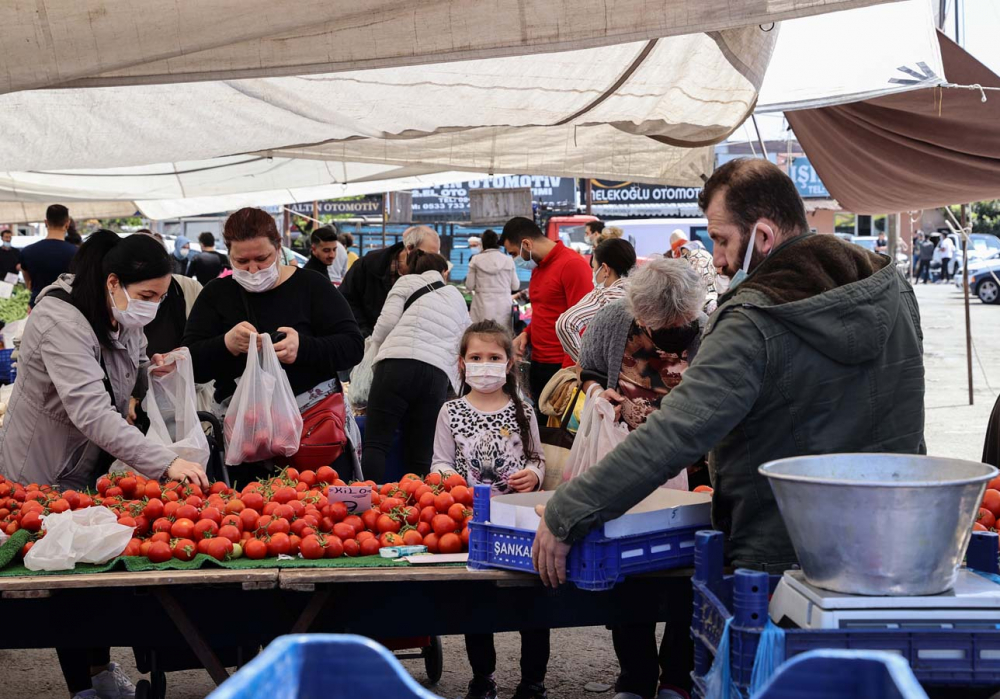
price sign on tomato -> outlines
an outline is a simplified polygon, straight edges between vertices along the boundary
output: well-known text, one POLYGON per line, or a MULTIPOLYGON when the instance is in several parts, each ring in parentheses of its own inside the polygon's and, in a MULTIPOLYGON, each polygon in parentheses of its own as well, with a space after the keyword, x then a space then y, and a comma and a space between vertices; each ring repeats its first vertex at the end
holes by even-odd
POLYGON ((372 488, 369 486, 331 486, 328 491, 327 498, 330 503, 337 502, 342 502, 346 505, 349 514, 353 514, 371 509, 372 505, 372 488))

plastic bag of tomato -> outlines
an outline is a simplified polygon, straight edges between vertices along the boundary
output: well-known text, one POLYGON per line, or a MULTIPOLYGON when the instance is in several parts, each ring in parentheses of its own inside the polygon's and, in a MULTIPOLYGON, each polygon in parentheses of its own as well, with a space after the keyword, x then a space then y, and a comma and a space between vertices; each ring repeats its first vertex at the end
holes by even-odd
POLYGON ((253 482, 238 491, 216 482, 206 494, 196 485, 173 481, 162 484, 131 472, 112 473, 97 482, 97 492, 59 491, 47 485, 23 485, 0 477, 0 530, 10 535, 24 528, 33 536, 19 553, 26 554, 37 539, 43 536, 42 519, 47 514, 96 506, 107 507, 117 515, 119 523, 134 527, 134 534, 121 556, 143 556, 155 564, 175 559, 190 561, 200 552, 222 561, 242 557, 261 559, 288 556, 314 559, 377 555, 382 546, 423 545, 432 553, 458 553, 468 549, 473 493, 461 476, 432 473, 424 479, 409 473, 398 482, 378 486, 372 481, 352 484, 372 486, 372 508, 358 515, 349 513, 346 503, 327 500, 329 487, 347 485, 333 468, 323 467, 313 472, 286 468, 270 479, 253 482))

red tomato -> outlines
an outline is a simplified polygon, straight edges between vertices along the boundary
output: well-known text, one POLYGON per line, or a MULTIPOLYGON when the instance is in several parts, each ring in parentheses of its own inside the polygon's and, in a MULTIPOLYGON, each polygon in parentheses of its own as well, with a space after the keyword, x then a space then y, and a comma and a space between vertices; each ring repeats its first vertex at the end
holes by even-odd
POLYGON ((451 554, 461 552, 462 548, 462 542, 459 536, 453 533, 446 533, 440 537, 438 545, 439 552, 443 554, 451 554))
POLYGON ((438 535, 433 532, 429 532, 423 539, 423 543, 427 548, 429 553, 439 553, 439 542, 438 535))
POLYGON ((150 561, 154 563, 160 563, 168 561, 174 556, 169 544, 162 542, 153 542, 149 548, 147 555, 150 561))
POLYGON ((994 515, 990 510, 985 507, 981 507, 976 518, 978 523, 985 527, 987 529, 994 527, 996 520, 994 515))
POLYGON ((169 533, 173 524, 170 520, 165 517, 161 517, 153 522, 152 526, 152 530, 154 533, 159 532, 165 532, 169 533))
POLYGON ((204 538, 197 541, 197 553, 204 554, 208 555, 208 547, 210 542, 213 538, 204 538))
POLYGON ((356 515, 350 515, 344 519, 344 523, 354 527, 355 533, 359 533, 365 529, 365 525, 361 518, 356 515))
POLYGON ((982 506, 991 511, 995 517, 1000 515, 1000 491, 992 489, 987 489, 984 494, 982 506))
POLYGON ((328 558, 338 558, 344 554, 344 545, 341 539, 335 536, 327 537, 326 556, 328 558))
POLYGON ((267 543, 267 549, 269 557, 275 557, 281 554, 288 554, 291 548, 291 540, 288 534, 279 532, 271 536, 267 543))
POLYGON ((160 499, 162 495, 160 485, 155 481, 147 481, 143 489, 145 497, 151 500, 154 499, 160 499))
POLYGON ((379 540, 372 537, 359 542, 359 553, 363 556, 367 556, 376 555, 381 547, 379 540))
POLYGON ((351 525, 344 522, 334 523, 333 530, 334 535, 344 540, 355 538, 358 534, 351 525))
POLYGON ((80 507, 80 494, 73 490, 68 490, 63 493, 62 497, 69 503, 71 509, 75 510, 80 507))
POLYGON ((194 523, 192 520, 185 518, 180 518, 174 522, 170 529, 171 538, 190 539, 194 536, 194 523))
POLYGON ((222 520, 222 513, 218 508, 213 506, 214 507, 207 507, 200 512, 200 520, 210 520, 221 526, 222 520))
POLYGON ((356 539, 350 538, 352 539, 344 539, 342 544, 343 546, 343 554, 349 557, 355 557, 359 555, 360 545, 356 539))
POLYGON ((63 498, 59 498, 50 503, 49 506, 50 511, 56 513, 66 512, 66 511, 70 510, 70 506, 67 500, 63 498))
POLYGON ((470 533, 470 529, 466 528, 462 530, 460 537, 464 548, 468 549, 469 545, 470 533))
POLYGON ((156 532, 150 537, 150 541, 156 542, 160 542, 169 543, 171 537, 169 531, 164 531, 162 532, 156 532))
POLYGON ((382 501, 379 508, 381 512, 388 513, 404 504, 404 501, 395 497, 388 497, 382 501))
POLYGON ((197 508, 191 505, 181 504, 177 509, 174 515, 175 519, 188 519, 195 521, 199 519, 199 512, 197 508))
POLYGON ((105 496, 107 491, 111 486, 111 480, 106 477, 100 477, 96 483, 98 492, 101 496, 105 496))
POLYGON ((430 523, 433 519, 438 513, 436 509, 432 506, 422 508, 418 521, 430 523))
POLYGON ((142 514, 147 517, 151 522, 163 516, 164 508, 163 502, 157 498, 151 498, 144 507, 142 514))
POLYGON ((232 552, 232 542, 222 537, 218 537, 209 540, 207 547, 207 554, 212 557, 220 561, 225 560, 228 555, 232 552))
POLYGON ((267 545, 262 541, 255 539, 249 539, 244 546, 244 551, 246 556, 251 559, 257 560, 265 558, 267 555, 267 545))
POLYGON ((474 495, 473 490, 464 485, 456 485, 451 489, 450 493, 454 497, 456 502, 464 505, 469 508, 473 505, 474 495))
POLYGON ((408 529, 402 536, 403 544, 409 546, 422 545, 423 541, 423 537, 416 529, 408 529))
POLYGON ((118 524, 124 525, 135 529, 137 525, 136 521, 133 517, 129 516, 122 516, 118 518, 118 524))
POLYGON ((315 535, 309 535, 302 538, 300 545, 300 550, 303 558, 312 560, 324 558, 326 553, 324 543, 315 535))
POLYGON ((318 482, 329 484, 338 478, 337 472, 332 468, 328 466, 322 466, 315 472, 318 482))
POLYGON ((446 478, 444 482, 444 486, 448 491, 457 486, 467 486, 467 482, 461 475, 453 473, 446 478))
POLYGON ((242 520, 240 515, 227 515, 223 518, 220 526, 233 526, 242 532, 243 530, 243 525, 242 520))
POLYGON ((241 539, 241 533, 239 529, 232 525, 228 525, 221 527, 218 531, 218 536, 227 539, 233 543, 238 543, 241 539))
POLYGON ((252 509, 260 513, 263 509, 265 503, 263 496, 259 493, 251 491, 252 492, 245 492, 241 498, 246 508, 252 509))
POLYGON ((701 485, 694 488, 692 492, 704 493, 708 493, 710 494, 714 492, 712 488, 704 485, 701 485))
POLYGON ((360 543, 368 539, 376 539, 379 537, 371 531, 366 530, 357 534, 357 539, 360 543))
POLYGON ((365 528, 370 531, 376 531, 377 527, 377 522, 381 515, 380 510, 373 508, 374 509, 366 510, 361 516, 361 518, 365 528))
POLYGON ((302 471, 299 476, 299 482, 304 483, 308 486, 311 487, 315 485, 317 481, 317 477, 316 472, 312 471, 302 471))
POLYGON ((290 530, 290 525, 287 519, 279 518, 277 519, 272 519, 267 526, 267 533, 271 535, 278 534, 278 533, 289 534, 290 530))
POLYGON ((416 531, 423 537, 432 532, 432 525, 428 522, 420 521, 416 526, 416 531))
POLYGON ((445 534, 458 531, 461 527, 451 517, 445 514, 439 514, 434 517, 431 523, 434 533, 440 537, 445 534))
POLYGON ((348 515, 348 510, 346 504, 342 502, 334 502, 329 504, 330 512, 329 516, 336 522, 343 521, 348 515))
MULTIPOLYGON (((165 502, 163 510, 163 516, 167 518, 174 518, 176 515, 176 513, 180 506, 180 503, 174 500, 170 500, 165 502)), ((173 493, 167 493, 170 494, 175 494, 173 493)))
POLYGON ((415 525, 419 520, 420 511, 416 508, 411 506, 406 506, 401 509, 401 515, 406 524, 411 525, 415 525))
POLYGON ((257 525, 260 516, 256 510, 255 510, 248 507, 240 512, 239 517, 244 531, 252 531, 257 525))
POLYGON ((447 512, 448 515, 457 522, 463 521, 468 515, 468 511, 463 504, 457 502, 449 508, 447 512))
POLYGON ((136 556, 140 555, 142 541, 133 538, 128 544, 125 548, 121 555, 124 556, 136 556))
POLYGON ((435 498, 435 508, 438 512, 443 514, 448 512, 449 508, 455 504, 455 499, 449 492, 439 493, 435 498))
POLYGON ((198 541, 216 536, 220 530, 218 526, 213 520, 199 520, 194 526, 194 539, 198 541))
POLYGON ((239 514, 245 507, 244 503, 239 499, 233 499, 226 503, 225 512, 227 514, 239 514))
POLYGON ((33 510, 23 515, 20 523, 20 527, 32 532, 38 532, 41 528, 41 518, 38 512, 33 510))
POLYGON ((425 482, 427 485, 436 486, 441 485, 443 479, 441 473, 435 472, 425 477, 425 482))
POLYGON ((335 524, 332 518, 328 517, 323 517, 320 521, 317 528, 321 531, 325 533, 332 532, 334 524, 335 524))
POLYGON ((294 488, 286 486, 278 489, 273 496, 272 501, 278 504, 285 504, 297 498, 296 492, 294 488))
POLYGON ((175 558, 184 561, 189 561, 193 559, 197 552, 197 546, 194 541, 186 538, 179 538, 174 544, 172 553, 175 558))
POLYGON ((395 533, 399 531, 402 526, 400 522, 394 519, 387 514, 379 515, 376 525, 376 530, 380 533, 384 533, 388 532, 395 533))
POLYGON ((973 525, 973 531, 989 531, 987 528, 978 522, 974 522, 973 525))

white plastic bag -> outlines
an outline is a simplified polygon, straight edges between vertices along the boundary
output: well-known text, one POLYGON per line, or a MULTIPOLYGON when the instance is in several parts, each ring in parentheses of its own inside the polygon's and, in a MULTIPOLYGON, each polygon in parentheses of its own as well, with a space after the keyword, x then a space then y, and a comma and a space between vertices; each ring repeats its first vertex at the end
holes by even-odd
POLYGON ((143 403, 143 409, 149 417, 150 426, 147 434, 148 438, 165 446, 181 458, 206 466, 211 455, 207 439, 197 414, 197 390, 194 382, 191 356, 188 348, 182 348, 166 354, 164 360, 175 365, 175 370, 168 374, 160 376, 155 375, 153 365, 149 367, 149 387, 143 403))
MULTIPOLYGON (((596 385, 589 389, 581 416, 579 429, 577 433, 569 456, 563 470, 563 482, 581 474, 589 468, 595 465, 606 455, 625 440, 629 433, 627 425, 616 420, 614 406, 599 395, 600 386, 596 385)), ((686 491, 689 489, 686 469, 659 487, 686 491)))
POLYGON ((600 387, 596 385, 589 389, 582 413, 579 429, 575 437, 570 454, 563 469, 563 481, 567 481, 581 474, 596 464, 608 453, 625 440, 629 433, 627 426, 616 421, 614 408, 611 403, 599 395, 600 387))
POLYGON ((25 557, 24 564, 31 571, 73 570, 76 563, 102 564, 121 554, 133 536, 134 528, 118 523, 116 515, 106 507, 90 507, 79 510, 47 515, 42 517, 42 529, 46 532, 44 537, 38 540, 25 557))
POLYGON ((363 357, 360 363, 351 370, 349 392, 352 403, 357 406, 365 405, 368 401, 369 392, 373 380, 375 359, 380 348, 379 344, 372 341, 370 336, 365 341, 365 348, 363 357))
POLYGON ((262 347, 258 354, 255 335, 251 333, 246 368, 229 405, 224 422, 226 442, 226 465, 233 465, 269 459, 276 456, 291 456, 298 451, 303 423, 295 398, 285 373, 276 356, 270 336, 266 334, 260 335, 262 347))

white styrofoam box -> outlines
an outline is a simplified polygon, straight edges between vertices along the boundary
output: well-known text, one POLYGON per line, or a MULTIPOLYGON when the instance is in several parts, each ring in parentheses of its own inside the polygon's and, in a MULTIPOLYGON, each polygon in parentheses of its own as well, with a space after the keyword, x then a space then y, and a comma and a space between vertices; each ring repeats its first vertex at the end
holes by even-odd
MULTIPOLYGON (((711 526, 711 494, 660 488, 620 517, 604 524, 604 536, 611 538, 617 538, 654 531, 693 526, 711 526)), ((537 504, 546 504, 555 491, 538 492, 495 496, 490 502, 490 522, 496 525, 531 530, 536 530, 541 520, 534 510, 537 504)))

